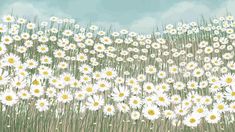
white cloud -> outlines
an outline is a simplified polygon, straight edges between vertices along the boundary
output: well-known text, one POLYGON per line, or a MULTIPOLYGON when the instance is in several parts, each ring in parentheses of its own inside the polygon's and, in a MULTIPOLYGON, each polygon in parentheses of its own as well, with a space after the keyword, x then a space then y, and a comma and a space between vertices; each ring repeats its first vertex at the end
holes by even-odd
POLYGON ((209 17, 220 16, 224 16, 228 12, 234 15, 235 13, 235 7, 234 9, 235 1, 233 0, 228 0, 223 3, 216 9, 212 9, 209 7, 201 3, 190 1, 184 1, 176 4, 167 10, 163 12, 156 12, 148 15, 136 20, 130 25, 131 29, 132 30, 139 31, 137 32, 151 33, 156 25, 161 27, 161 24, 166 24, 171 23, 173 24, 177 22, 182 20, 187 22, 200 20, 202 15, 203 16, 207 18, 209 17))
POLYGON ((37 7, 34 5, 28 2, 14 2, 8 5, 5 5, 1 11, 1 13, 0 15, 11 14, 11 13, 16 16, 19 16, 28 18, 37 17, 41 19, 45 19, 50 17, 53 12, 56 12, 56 14, 64 17, 68 17, 70 15, 63 13, 65 12, 55 10, 51 7, 43 6, 45 7, 37 7))
POLYGON ((144 17, 142 18, 137 20, 133 22, 131 26, 130 27, 131 30, 134 31, 138 32, 142 32, 147 33, 145 32, 151 33, 153 31, 154 27, 155 24, 156 26, 157 20, 155 18, 151 17, 144 17))
MULTIPOLYGON (((118 30, 122 28, 126 28, 131 30, 134 31, 142 33, 149 33, 153 32, 153 31, 156 26, 160 27, 161 25, 162 24, 175 23, 182 20, 187 22, 192 21, 196 21, 201 19, 201 16, 205 16, 206 18, 211 17, 217 16, 221 16, 225 15, 227 11, 230 13, 235 14, 235 10, 234 6, 235 4, 235 0, 227 0, 229 1, 224 1, 218 8, 212 9, 204 4, 202 3, 191 1, 184 1, 177 3, 168 9, 164 11, 160 12, 156 12, 150 13, 136 20, 130 24, 125 26, 120 24, 119 22, 107 21, 95 21, 94 24, 99 25, 99 26, 108 29, 111 25, 113 29, 117 29, 118 30)), ((69 17, 72 15, 66 13, 62 10, 55 7, 51 7, 45 2, 40 2, 40 4, 44 6, 38 6, 34 4, 27 2, 22 2, 18 1, 11 3, 8 5, 3 6, 0 10, 1 14, 0 15, 12 13, 12 10, 14 15, 28 17, 26 18, 31 18, 36 16, 40 18, 41 19, 45 19, 49 17, 54 14, 58 16, 65 17, 69 17)), ((90 24, 84 20, 82 23, 84 25, 90 24)))

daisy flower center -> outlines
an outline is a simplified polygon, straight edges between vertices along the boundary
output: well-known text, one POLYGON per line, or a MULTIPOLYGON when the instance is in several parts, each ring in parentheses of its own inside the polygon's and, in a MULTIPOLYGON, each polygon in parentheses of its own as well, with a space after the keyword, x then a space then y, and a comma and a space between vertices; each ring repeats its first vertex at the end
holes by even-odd
POLYGON ((148 114, 152 116, 155 115, 155 111, 153 110, 148 110, 148 114))
POLYGON ((216 116, 215 115, 211 115, 210 118, 212 120, 216 119, 216 116))
POLYGON ((62 98, 65 100, 68 99, 68 95, 64 94, 63 96, 62 94, 62 98))
POLYGON ((4 98, 8 101, 12 101, 13 100, 12 96, 9 95, 4 98))
POLYGON ((196 121, 196 119, 194 118, 192 118, 188 121, 191 123, 195 123, 196 121))

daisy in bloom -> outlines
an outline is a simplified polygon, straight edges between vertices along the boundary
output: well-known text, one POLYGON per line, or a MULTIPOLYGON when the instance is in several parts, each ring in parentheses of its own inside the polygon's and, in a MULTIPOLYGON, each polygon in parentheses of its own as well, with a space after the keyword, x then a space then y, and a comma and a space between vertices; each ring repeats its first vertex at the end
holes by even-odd
POLYGON ((46 95, 50 98, 57 96, 56 95, 56 89, 52 87, 50 87, 46 89, 46 95))
POLYGON ((193 74, 195 77, 199 77, 203 76, 204 72, 204 70, 200 68, 196 68, 195 70, 194 68, 193 74))
POLYGON ((182 105, 177 105, 179 106, 176 106, 175 110, 174 110, 176 114, 183 116, 187 114, 188 113, 188 109, 181 106, 182 105))
POLYGON ((76 58, 78 58, 76 59, 80 62, 83 62, 87 60, 88 59, 87 55, 83 53, 79 53, 76 58))
POLYGON ((80 82, 87 83, 91 81, 92 79, 89 75, 85 75, 85 74, 81 76, 80 77, 80 81, 79 79, 80 82))
POLYGON ((137 78, 138 81, 141 82, 145 81, 146 80, 146 76, 143 74, 139 74, 137 78))
POLYGON ((171 103, 175 104, 179 104, 181 101, 181 97, 180 96, 175 94, 176 95, 172 95, 170 98, 171 103))
POLYGON ((97 92, 97 87, 96 87, 92 84, 87 84, 83 86, 82 85, 82 89, 87 95, 91 95, 97 92))
POLYGON ((80 72, 82 72, 84 74, 90 74, 92 72, 92 68, 88 65, 84 64, 79 67, 80 72))
POLYGON ((87 100, 86 105, 89 110, 94 111, 95 111, 101 108, 104 104, 104 100, 102 96, 94 95, 92 98, 91 96, 87 98, 87 100))
POLYGON ((101 79, 102 75, 101 76, 101 72, 96 71, 92 73, 93 78, 97 80, 101 79))
POLYGON ((141 93, 141 87, 139 85, 135 85, 131 87, 131 92, 133 95, 137 95, 141 93))
POLYGON ((128 78, 126 81, 127 85, 132 86, 134 86, 138 84, 138 81, 134 78, 128 78))
POLYGON ((107 104, 106 104, 103 109, 104 114, 109 116, 113 116, 115 113, 115 109, 113 105, 107 104))
POLYGON ((217 102, 222 102, 224 99, 224 93, 220 92, 217 92, 214 96, 214 100, 217 102))
POLYGON ((163 113, 164 116, 169 119, 174 119, 176 116, 174 112, 175 111, 169 110, 164 110, 163 113))
POLYGON ((129 103, 130 107, 134 109, 140 108, 142 104, 142 102, 141 98, 140 98, 137 96, 132 96, 131 98, 130 96, 129 103))
POLYGON ((156 96, 156 100, 155 98, 156 102, 155 100, 156 104, 156 105, 161 106, 168 106, 170 103, 170 101, 168 97, 165 93, 157 93, 156 96))
POLYGON ((0 98, 0 99, 2 103, 3 104, 8 106, 12 106, 16 104, 18 101, 18 97, 15 92, 9 89, 5 90, 5 91, 1 93, 0 98))
POLYGON ((219 103, 214 104, 213 108, 215 109, 213 110, 218 110, 216 111, 222 113, 227 111, 228 109, 228 107, 226 103, 222 102, 217 102, 219 103))
POLYGON ((10 79, 10 77, 8 73, 8 71, 3 71, 3 69, 0 69, 0 85, 4 85, 7 84, 10 79))
POLYGON ((37 103, 35 104, 37 109, 41 112, 43 111, 47 111, 49 108, 49 102, 45 99, 39 99, 35 102, 37 103))
POLYGON ((143 89, 146 93, 152 93, 154 91, 154 87, 153 83, 149 82, 146 82, 145 84, 144 82, 143 89))
POLYGON ((15 77, 14 79, 13 77, 12 84, 11 83, 12 87, 19 89, 23 89, 26 85, 26 80, 23 78, 19 77, 15 77))
POLYGON ((56 84, 54 86, 55 88, 60 89, 64 89, 66 85, 63 81, 64 80, 59 79, 57 83, 56 81, 56 84))
POLYGON ((65 56, 65 51, 58 49, 59 50, 55 50, 53 53, 56 58, 64 58, 65 56))
POLYGON ((7 35, 8 36, 2 36, 1 40, 4 44, 8 45, 12 43, 13 41, 12 37, 7 35))
POLYGON ((203 117, 207 114, 208 111, 206 107, 201 105, 197 105, 199 106, 195 106, 193 109, 193 113, 197 114, 198 116, 203 117))
POLYGON ((209 86, 209 91, 213 93, 215 93, 221 90, 222 86, 221 88, 221 83, 217 82, 215 84, 214 82, 211 86, 210 88, 209 86))
POLYGON ((157 76, 161 79, 165 78, 167 75, 165 71, 159 71, 157 74, 157 76))
POLYGON ((179 72, 178 66, 174 65, 170 67, 169 66, 169 71, 171 74, 175 74, 179 72))
POLYGON ((15 21, 15 18, 13 16, 9 15, 5 15, 4 17, 3 15, 3 22, 5 22, 10 23, 15 21))
POLYGON ((235 75, 233 74, 229 74, 231 73, 227 74, 226 74, 221 77, 221 81, 220 81, 223 86, 230 86, 235 85, 235 75))
POLYGON ((152 74, 156 73, 157 70, 156 70, 155 66, 151 65, 150 65, 145 68, 145 72, 148 74, 152 74))
POLYGON ((118 87, 120 88, 115 88, 113 89, 113 93, 111 95, 114 101, 120 102, 124 100, 128 97, 130 93, 128 89, 124 87, 118 87))
POLYGON ((74 94, 74 98, 80 101, 85 99, 86 95, 87 94, 83 91, 76 91, 74 94))
POLYGON ((149 95, 151 96, 146 96, 143 101, 143 104, 150 105, 152 105, 155 101, 155 96, 157 95, 149 95))
POLYGON ((7 26, 2 24, 0 24, 0 33, 3 33, 7 31, 7 26))
POLYGON ((43 95, 44 93, 44 88, 41 86, 34 86, 32 87, 31 85, 30 91, 31 95, 36 96, 34 97, 39 97, 43 95))
POLYGON ((105 68, 102 72, 104 77, 108 79, 112 79, 116 77, 117 76, 117 72, 112 68, 105 68))
POLYGON ((6 53, 7 49, 5 45, 1 43, 0 44, 0 55, 2 55, 6 53))
POLYGON ((159 90, 159 92, 165 92, 169 91, 170 87, 169 84, 165 83, 161 83, 157 85, 156 86, 157 90, 159 90))
POLYGON ((175 82, 173 85, 174 89, 179 90, 183 90, 186 86, 183 82, 177 81, 179 82, 175 82))
POLYGON ((229 104, 229 110, 231 113, 235 113, 235 102, 233 102, 229 104))
POLYGON ((38 62, 33 59, 28 59, 26 62, 26 64, 27 68, 32 69, 36 68, 38 66, 38 62))
POLYGON ((142 111, 144 117, 148 119, 149 120, 153 121, 159 118, 161 114, 159 108, 158 107, 153 105, 154 106, 145 106, 142 111))
POLYGON ((17 93, 19 97, 20 98, 24 100, 30 99, 31 95, 32 94, 28 93, 30 92, 24 89, 21 90, 17 93))
POLYGON ((96 84, 95 85, 96 88, 97 86, 97 90, 103 92, 110 89, 111 87, 111 85, 108 81, 104 80, 98 80, 96 84))
POLYGON ((108 45, 112 44, 112 40, 108 37, 105 36, 105 37, 100 38, 100 42, 102 42, 104 44, 108 45))
POLYGON ((94 50, 98 52, 104 52, 105 50, 105 46, 102 44, 98 44, 100 43, 94 45, 94 50))
POLYGON ((68 64, 65 62, 59 62, 58 67, 58 68, 63 69, 64 69, 68 68, 68 64))
POLYGON ((16 55, 12 53, 4 55, 3 60, 3 61, 6 65, 7 66, 17 66, 20 62, 20 58, 16 55))
POLYGON ((134 120, 138 120, 140 117, 140 112, 136 111, 132 111, 131 114, 131 119, 134 120))
POLYGON ((31 83, 30 83, 32 87, 37 87, 42 85, 41 79, 42 80, 41 76, 37 75, 33 75, 31 83))
POLYGON ((119 103, 118 102, 117 107, 120 112, 126 113, 129 112, 130 108, 127 104, 123 103, 119 103))
POLYGON ((188 89, 197 89, 198 87, 198 83, 195 81, 188 81, 187 85, 188 89))
POLYGON ((76 79, 73 79, 70 84, 70 87, 75 88, 79 88, 83 85, 76 79))
POLYGON ((209 111, 206 115, 205 120, 209 123, 213 123, 211 124, 218 123, 220 121, 221 117, 219 112, 215 111, 209 111))
POLYGON ((37 48, 37 51, 40 53, 47 53, 49 50, 48 46, 44 44, 41 44, 43 45, 39 45, 37 48))
POLYGON ((70 73, 64 73, 60 75, 60 77, 65 84, 70 84, 71 82, 74 78, 70 73))
POLYGON ((191 114, 187 116, 186 116, 183 121, 184 124, 190 127, 195 127, 199 125, 201 119, 200 118, 197 114, 191 114))
POLYGON ((57 94, 57 98, 58 102, 65 103, 66 103, 70 102, 73 98, 72 94, 68 91, 62 91, 57 94))
POLYGON ((230 100, 234 101, 235 99, 235 85, 231 87, 232 88, 228 87, 226 89, 225 97, 229 100, 230 100))

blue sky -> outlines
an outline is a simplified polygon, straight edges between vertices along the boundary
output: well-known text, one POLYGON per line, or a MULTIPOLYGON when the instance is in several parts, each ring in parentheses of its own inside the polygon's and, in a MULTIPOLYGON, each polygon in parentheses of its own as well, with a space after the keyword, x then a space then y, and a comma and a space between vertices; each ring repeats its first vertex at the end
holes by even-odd
POLYGON ((160 27, 165 24, 171 23, 175 23, 182 20, 187 21, 196 21, 201 18, 202 15, 207 18, 217 16, 225 15, 227 11, 235 15, 235 8, 232 6, 235 5, 235 0, 0 0, 0 15, 7 14, 12 12, 16 15, 31 18, 34 16, 37 16, 41 19, 45 19, 53 15, 57 16, 73 18, 77 19, 82 25, 90 24, 90 23, 99 25, 107 29, 110 25, 117 29, 126 28, 130 30, 139 32, 143 33, 150 32, 156 27, 160 27))

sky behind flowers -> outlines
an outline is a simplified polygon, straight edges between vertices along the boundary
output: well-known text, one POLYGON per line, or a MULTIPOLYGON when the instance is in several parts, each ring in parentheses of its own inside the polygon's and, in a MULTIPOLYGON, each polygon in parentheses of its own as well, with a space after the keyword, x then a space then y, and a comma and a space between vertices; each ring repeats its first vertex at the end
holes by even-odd
POLYGON ((235 14, 235 10, 232 5, 235 5, 235 0, 0 0, 0 15, 7 14, 13 12, 14 15, 23 16, 28 18, 32 17, 37 16, 41 19, 47 18, 53 15, 57 16, 73 18, 77 19, 80 23, 84 25, 89 24, 97 24, 107 29, 111 24, 115 29, 126 28, 135 31, 145 33, 150 32, 157 27, 164 25, 162 24, 174 23, 181 20, 192 21, 196 21, 201 18, 202 15, 207 18, 217 16, 224 15, 228 12, 234 15, 235 14))

